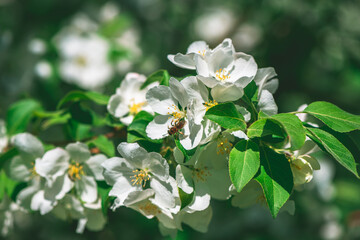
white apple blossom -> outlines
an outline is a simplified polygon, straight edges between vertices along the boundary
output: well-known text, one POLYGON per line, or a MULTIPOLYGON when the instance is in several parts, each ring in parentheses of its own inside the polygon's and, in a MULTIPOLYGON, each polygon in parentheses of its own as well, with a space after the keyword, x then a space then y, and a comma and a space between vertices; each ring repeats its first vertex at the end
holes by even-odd
POLYGON ((7 194, 4 194, 2 199, 0 203, 0 236, 4 237, 4 238, 12 231, 14 227, 15 213, 20 212, 24 212, 24 210, 10 199, 7 194))
POLYGON ((76 143, 68 144, 65 149, 60 148, 56 148, 45 153, 41 159, 37 159, 35 165, 36 170, 39 175, 46 178, 47 184, 52 190, 52 195, 48 195, 47 198, 54 201, 62 199, 68 191, 69 192, 75 185, 76 192, 82 201, 88 203, 92 203, 96 201, 98 197, 96 180, 103 180, 101 164, 107 159, 104 155, 100 154, 92 156, 91 155, 87 145, 78 142, 76 143))
POLYGON ((220 140, 220 142, 214 141, 210 143, 202 149, 198 149, 189 161, 184 162, 184 157, 179 150, 175 150, 174 157, 179 164, 176 168, 176 180, 178 185, 185 193, 190 194, 194 193, 193 201, 187 206, 188 212, 202 211, 209 207, 211 197, 221 200, 227 200, 230 196, 229 188, 231 184, 231 182, 229 175, 228 168, 227 156, 230 151, 232 144, 227 141, 225 142, 220 140))
POLYGON ((143 111, 147 112, 152 113, 152 108, 147 104, 146 97, 146 92, 151 88, 159 84, 156 82, 150 84, 143 89, 141 89, 142 85, 146 82, 146 77, 137 73, 128 73, 125 78, 121 83, 120 87, 116 89, 116 94, 112 95, 107 106, 108 111, 114 116, 121 119, 119 120, 128 126, 132 121, 134 117, 138 112, 143 111))
POLYGON ((257 73, 254 79, 254 81, 258 87, 258 99, 259 97, 258 106, 258 110, 270 116, 278 113, 278 108, 275 102, 273 95, 276 91, 278 87, 278 79, 276 78, 277 74, 273 68, 269 67, 270 68, 264 68, 258 69, 257 73))
POLYGON ((219 49, 221 49, 232 54, 235 52, 231 39, 225 39, 222 43, 217 46, 214 50, 210 49, 207 43, 203 41, 196 41, 191 44, 190 45, 187 50, 186 54, 177 53, 176 55, 168 55, 168 59, 174 64, 179 67, 187 69, 191 69, 195 70, 196 66, 195 59, 197 56, 204 57, 206 53, 215 51, 219 49))
POLYGON ((307 138, 304 145, 303 146, 300 150, 294 151, 294 152, 290 160, 290 165, 293 175, 294 181, 294 185, 296 186, 301 185, 307 183, 311 181, 313 177, 313 171, 316 170, 320 170, 320 166, 317 160, 317 159, 309 154, 313 153, 318 150, 318 148, 316 144, 308 138, 307 138))
POLYGON ((169 129, 175 126, 180 121, 185 121, 185 124, 182 130, 180 130, 182 134, 178 134, 181 143, 185 149, 192 149, 199 145, 202 140, 218 132, 220 128, 216 125, 211 126, 205 121, 203 122, 205 113, 208 108, 216 104, 217 103, 209 100, 208 95, 208 91, 205 86, 194 77, 187 77, 180 82, 172 77, 169 82, 169 87, 165 86, 158 86, 151 89, 147 92, 146 97, 149 104, 152 108, 154 112, 160 114, 155 117, 153 121, 149 123, 145 131, 150 139, 160 139, 169 136, 169 129), (207 131, 204 133, 204 125, 207 131))
MULTIPOLYGON (((106 160, 102 165, 105 169, 103 174, 107 183, 113 187, 109 193, 109 196, 115 196, 116 198, 112 207, 113 210, 121 206, 126 206, 126 202, 130 195, 134 196, 142 193, 137 193, 147 189, 147 182, 149 181, 150 188, 154 193, 152 200, 153 203, 157 203, 162 209, 167 209, 171 212, 175 213, 179 211, 180 208, 178 195, 175 180, 169 175, 169 166, 165 159, 158 153, 152 152, 148 153, 145 149, 141 147, 136 143, 122 143, 118 146, 118 150, 122 158, 116 157, 106 160)), ((135 201, 133 196, 131 201, 135 201)))
POLYGON ((26 182, 30 180, 37 175, 35 168, 35 163, 36 159, 41 158, 44 153, 44 148, 41 142, 37 138, 32 135, 28 133, 21 133, 12 137, 11 141, 13 146, 19 151, 19 155, 17 155, 11 159, 6 169, 9 177, 17 181, 26 182))
POLYGON ((4 120, 0 119, 0 153, 2 153, 4 151, 8 144, 8 138, 7 134, 6 125, 4 120))
POLYGON ((111 80, 113 72, 112 66, 108 60, 109 45, 107 41, 94 33, 86 35, 81 35, 78 33, 70 33, 66 34, 64 33, 58 37, 56 43, 61 56, 60 69, 60 74, 66 82, 77 85, 87 90, 101 90, 102 87, 111 80))
POLYGON ((58 218, 65 221, 71 219, 79 220, 76 231, 78 233, 83 233, 84 229, 86 228, 92 231, 99 231, 103 229, 106 223, 106 219, 103 214, 101 208, 101 203, 100 199, 96 202, 91 204, 87 203, 82 204, 74 195, 70 194, 66 194, 62 200, 60 200, 56 207, 55 207, 51 213, 55 215, 58 218))
POLYGON ((226 51, 222 48, 219 48, 211 52, 206 52, 204 56, 195 55, 195 65, 197 73, 197 78, 203 82, 207 87, 211 88, 211 94, 214 99, 215 100, 220 102, 233 101, 237 100, 243 96, 243 89, 252 81, 256 74, 257 70, 257 65, 252 56, 242 53, 235 53, 232 51, 226 51))

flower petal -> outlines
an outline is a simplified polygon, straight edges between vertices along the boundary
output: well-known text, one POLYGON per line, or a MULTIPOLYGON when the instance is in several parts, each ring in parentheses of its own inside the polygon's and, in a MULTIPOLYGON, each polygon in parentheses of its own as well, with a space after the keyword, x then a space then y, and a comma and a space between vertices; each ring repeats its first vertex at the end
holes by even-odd
POLYGON ((169 166, 166 160, 158 153, 154 152, 149 152, 148 157, 143 160, 142 167, 141 169, 149 169, 149 170, 153 175, 154 176, 163 181, 167 181, 169 177, 169 166))
POLYGON ((9 176, 12 179, 18 181, 24 182, 29 180, 31 175, 30 169, 32 167, 28 159, 24 160, 25 159, 21 156, 14 156, 8 164, 6 168, 6 172, 9 176))
POLYGON ((142 161, 148 157, 148 152, 137 143, 129 143, 123 142, 118 145, 117 149, 123 158, 124 158, 132 165, 136 167, 134 168, 141 168, 142 166, 142 161))
POLYGON ((173 117, 169 117, 169 115, 158 115, 147 125, 146 130, 147 136, 152 139, 161 139, 169 135, 168 131, 171 126, 174 119, 173 117))
POLYGON ((72 143, 67 145, 65 149, 69 153, 71 160, 79 163, 83 163, 84 162, 90 158, 91 154, 87 145, 86 144, 79 142, 75 142, 77 143, 72 143))
POLYGON ((125 103, 124 105, 124 99, 122 95, 115 94, 111 96, 109 102, 107 106, 107 108, 110 114, 111 114, 114 116, 119 118, 125 116, 129 111, 129 106, 125 103))
POLYGON ((187 54, 192 53, 200 54, 198 53, 200 52, 201 54, 204 50, 205 51, 209 50, 209 47, 205 41, 196 41, 192 43, 191 43, 188 48, 187 50, 187 54))
POLYGON ((278 108, 276 104, 272 94, 268 91, 267 90, 263 90, 260 96, 259 102, 258 103, 258 107, 261 111, 270 116, 278 113, 278 108))
POLYGON ((52 201, 60 200, 61 199, 72 189, 74 184, 73 183, 66 174, 58 177, 57 177, 51 185, 45 185, 44 192, 44 197, 49 200, 52 201))
POLYGON ((69 162, 70 158, 68 152, 60 148, 56 148, 54 149, 49 151, 44 154, 43 158, 39 159, 36 160, 35 164, 35 168, 36 170, 39 175, 44 177, 51 181, 64 174, 67 170, 69 166, 69 162))
POLYGON ((90 157, 90 158, 86 163, 84 167, 86 167, 90 169, 92 175, 94 176, 96 180, 101 181, 105 180, 104 179, 104 177, 102 173, 103 171, 102 163, 104 163, 107 159, 107 157, 105 155, 101 154, 97 154, 97 155, 90 157))
POLYGON ((153 111, 162 115, 166 115, 173 111, 174 106, 177 106, 177 101, 173 97, 172 95, 169 87, 160 85, 152 88, 147 91, 146 96, 146 100, 153 110, 153 111))
POLYGON ((34 211, 40 211, 40 214, 43 215, 50 212, 54 207, 55 203, 44 198, 44 191, 42 190, 40 191, 38 191, 33 197, 31 201, 31 209, 34 211))
POLYGON ((220 102, 235 101, 242 97, 243 95, 243 89, 240 87, 234 84, 221 84, 217 85, 211 90, 211 94, 216 101, 220 102))
POLYGON ((75 181, 75 187, 77 191, 77 192, 80 196, 81 200, 88 203, 91 203, 96 201, 98 196, 97 187, 97 186, 96 182, 94 178, 90 176, 81 176, 81 178, 80 179, 75 181))
POLYGON ((183 108, 185 108, 188 104, 188 100, 189 96, 188 96, 187 92, 184 87, 179 81, 172 77, 171 77, 169 81, 169 85, 172 96, 178 101, 183 108))
MULTIPOLYGON (((133 185, 124 177, 122 177, 118 179, 118 180, 110 191, 108 196, 111 196, 118 197, 111 208, 114 210, 117 208, 126 204, 125 201, 129 202, 133 201, 132 197, 128 195, 130 194, 130 193, 138 191, 142 191, 142 187, 138 185, 133 185)), ((151 190, 153 195, 153 190, 151 190)))
POLYGON ((44 149, 42 144, 37 138, 32 135, 28 133, 21 133, 16 135, 12 138, 12 142, 13 144, 19 151, 24 160, 29 161, 29 162, 41 157, 44 153, 44 149))
POLYGON ((169 55, 167 56, 168 60, 174 64, 175 65, 181 68, 193 70, 195 69, 194 54, 190 54, 184 55, 180 53, 175 54, 177 55, 169 55))
POLYGON ((124 176, 124 175, 127 176, 131 174, 134 168, 126 159, 117 157, 113 157, 113 158, 108 159, 103 163, 102 164, 103 169, 104 167, 104 171, 103 173, 105 180, 109 185, 114 185, 116 181, 120 178, 124 176))

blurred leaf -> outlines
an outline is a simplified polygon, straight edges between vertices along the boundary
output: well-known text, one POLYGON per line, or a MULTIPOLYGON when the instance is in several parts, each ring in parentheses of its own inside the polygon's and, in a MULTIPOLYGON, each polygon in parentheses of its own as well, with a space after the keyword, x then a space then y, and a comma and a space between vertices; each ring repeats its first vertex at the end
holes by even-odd
POLYGON ((7 128, 7 132, 9 135, 13 135, 17 133, 25 132, 30 121, 34 115, 35 110, 41 110, 41 106, 40 103, 35 100, 31 99, 26 99, 17 102, 10 106, 10 107, 7 112, 6 118, 7 128))
POLYGON ((66 126, 68 130, 69 137, 73 140, 79 141, 92 137, 93 135, 91 132, 92 125, 88 125, 82 124, 72 119, 71 118, 66 126))
POLYGON ((131 21, 130 18, 123 14, 121 14, 107 22, 103 23, 99 30, 99 34, 103 35, 104 37, 109 38, 117 37, 131 25, 131 21))
POLYGON ((234 148, 231 150, 229 158, 229 171, 231 180, 238 192, 240 192, 243 188, 255 175, 258 171, 260 164, 260 156, 259 149, 258 145, 250 140, 246 141, 247 140, 242 140, 236 144, 234 148))
POLYGON ((355 130, 360 128, 360 116, 354 115, 344 111, 336 106, 330 103, 326 102, 313 102, 303 111, 310 114, 317 118, 334 130, 340 132, 347 132, 355 130))
POLYGON ((57 116, 54 116, 44 121, 44 123, 42 125, 43 130, 48 128, 54 125, 61 124, 66 124, 69 120, 71 118, 71 114, 69 113, 65 113, 65 114, 57 116))
POLYGON ((359 176, 356 167, 356 163, 354 158, 350 151, 337 139, 334 136, 327 132, 323 130, 315 128, 307 128, 308 133, 306 134, 325 151, 329 153, 336 160, 343 166, 350 171, 357 177, 359 178, 359 176))
POLYGON ((279 212, 280 208, 285 204, 289 197, 292 191, 293 187, 293 177, 288 160, 283 154, 279 154, 270 149, 265 147, 260 147, 260 160, 261 164, 260 169, 260 174, 255 178, 260 184, 263 188, 266 200, 273 218, 275 218, 279 212))
POLYGON ((59 109, 63 107, 66 104, 70 102, 76 102, 82 100, 89 100, 94 102, 100 105, 107 105, 110 97, 96 92, 87 92, 77 91, 73 91, 69 93, 66 96, 61 99, 57 107, 57 109, 59 109))
POLYGON ((185 193, 181 188, 178 188, 180 198, 181 202, 181 209, 185 208, 188 205, 192 202, 194 196, 194 192, 193 192, 190 194, 185 193))
POLYGON ((167 70, 158 70, 150 75, 145 82, 141 87, 141 89, 143 89, 147 87, 149 85, 155 82, 157 82, 161 85, 169 86, 169 82, 170 76, 167 70))
POLYGON ((217 123, 218 124, 222 127, 228 129, 236 129, 245 130, 246 128, 246 124, 243 117, 237 110, 234 104, 230 102, 226 103, 222 103, 212 107, 211 108, 207 110, 205 116, 210 120, 217 123))
POLYGON ((98 191, 99 196, 100 194, 101 200, 101 205, 102 211, 105 217, 106 215, 107 217, 108 208, 110 204, 112 198, 114 197, 109 197, 108 195, 112 187, 106 184, 106 182, 102 181, 97 181, 98 191))
POLYGON ((98 149, 109 157, 114 157, 115 155, 115 148, 113 142, 103 135, 100 135, 95 139, 88 141, 87 144, 92 145, 95 147, 99 148, 98 149))
POLYGON ((15 189, 18 184, 19 183, 15 181, 7 177, 7 176, 4 171, 0 171, 0 202, 1 202, 4 196, 4 194, 6 194, 10 197, 12 197, 13 194, 15 189))

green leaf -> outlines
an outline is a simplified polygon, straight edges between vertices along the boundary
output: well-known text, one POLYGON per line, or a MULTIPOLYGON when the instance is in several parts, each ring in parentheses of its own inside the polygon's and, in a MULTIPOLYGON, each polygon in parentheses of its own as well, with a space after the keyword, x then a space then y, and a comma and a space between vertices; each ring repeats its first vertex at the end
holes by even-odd
POLYGON ((355 176, 359 178, 359 176, 356 167, 356 163, 354 158, 350 151, 337 139, 334 136, 327 132, 323 130, 315 128, 307 128, 308 134, 309 137, 318 145, 332 156, 343 166, 355 175, 355 176))
POLYGON ((105 36, 103 37, 109 38, 116 37, 128 28, 131 24, 131 19, 127 16, 125 14, 121 14, 114 18, 109 21, 104 22, 101 26, 99 30, 99 34, 105 36))
POLYGON ((94 102, 100 105, 107 105, 110 97, 96 92, 89 92, 77 91, 73 91, 69 93, 65 96, 65 97, 61 99, 57 107, 57 109, 59 109, 63 107, 66 104, 70 102, 76 102, 82 100, 89 100, 94 102))
POLYGON ((87 138, 89 138, 93 136, 93 135, 91 132, 91 130, 92 126, 90 125, 82 124, 72 119, 71 118, 66 126, 68 131, 69 136, 72 140, 81 141, 87 138))
POLYGON ((87 144, 98 148, 98 149, 109 157, 114 157, 115 155, 115 148, 113 142, 103 135, 101 135, 97 137, 97 138, 87 142, 87 144))
POLYGON ((237 110, 234 104, 230 102, 226 103, 222 103, 210 108, 206 113, 205 116, 210 120, 217 123, 218 124, 222 127, 228 129, 236 129, 245 130, 246 128, 246 124, 243 117, 237 110))
POLYGON ((330 103, 326 102, 313 102, 303 111, 310 114, 317 118, 334 130, 340 132, 347 132, 355 130, 360 128, 360 116, 354 115, 344 111, 336 106, 330 103))
POLYGON ((97 182, 98 192, 101 198, 101 203, 102 211, 105 216, 107 216, 108 208, 113 197, 109 197, 108 195, 112 187, 108 185, 103 181, 99 181, 97 182))
POLYGON ((25 132, 27 128, 28 124, 34 115, 35 110, 41 110, 41 106, 39 102, 35 100, 31 99, 26 99, 17 102, 10 106, 10 107, 7 112, 6 119, 7 127, 7 131, 8 135, 13 135, 17 133, 25 132))
POLYGON ((229 166, 229 171, 231 180, 239 193, 247 183, 254 177, 258 170, 260 165, 260 156, 259 149, 258 145, 250 140, 246 141, 247 140, 243 140, 238 142, 235 146, 230 153, 229 166))
POLYGON ((185 208, 188 205, 192 202, 194 196, 194 192, 193 192, 190 194, 185 193, 181 188, 178 188, 180 198, 181 202, 181 209, 185 208))
POLYGON ((247 136, 250 138, 260 137, 264 137, 269 135, 282 136, 286 135, 279 122, 273 119, 269 118, 263 118, 258 120, 248 127, 247 132, 247 136))
POLYGON ((291 150, 295 150, 299 149, 304 145, 306 137, 306 130, 298 117, 294 115, 286 113, 282 113, 284 114, 278 114, 271 117, 272 118, 279 122, 287 134, 288 137, 291 145, 291 150))
POLYGON ((57 116, 54 116, 50 118, 43 122, 42 127, 43 131, 44 130, 54 125, 61 124, 66 124, 69 120, 71 118, 71 114, 69 113, 65 113, 65 114, 57 116))
POLYGON ((0 171, 6 162, 7 161, 11 159, 15 156, 19 154, 19 152, 16 148, 12 148, 7 151, 1 154, 0 155, 0 171))
POLYGON ((265 196, 266 201, 269 207, 271 214, 275 218, 279 212, 280 208, 285 204, 289 197, 292 191, 293 187, 293 176, 291 170, 290 165, 286 157, 282 154, 278 154, 272 150, 263 146, 260 150, 260 160, 261 162, 260 173, 255 179, 259 182, 263 189, 265 196))
POLYGON ((157 82, 161 85, 169 86, 169 82, 170 76, 167 70, 158 70, 150 75, 145 82, 141 87, 141 89, 143 89, 152 83, 157 82))
POLYGON ((7 177, 7 176, 4 171, 0 171, 0 202, 1 202, 5 194, 10 197, 13 195, 15 189, 18 182, 15 181, 7 177))

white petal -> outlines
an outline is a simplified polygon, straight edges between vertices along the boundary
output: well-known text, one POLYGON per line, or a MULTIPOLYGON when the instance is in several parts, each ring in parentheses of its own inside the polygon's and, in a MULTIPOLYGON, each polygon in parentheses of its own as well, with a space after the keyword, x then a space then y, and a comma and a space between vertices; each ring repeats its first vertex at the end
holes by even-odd
POLYGON ((179 148, 175 147, 174 150, 173 154, 174 154, 175 161, 180 164, 184 163, 184 155, 179 148))
POLYGON ((6 172, 9 176, 11 179, 24 182, 24 181, 28 181, 31 175, 30 168, 33 167, 28 160, 29 159, 23 160, 25 159, 21 156, 15 156, 15 157, 11 159, 11 160, 6 168, 6 172))
POLYGON ((158 115, 147 125, 146 130, 147 136, 152 139, 161 139, 169 135, 168 131, 171 126, 174 119, 175 118, 168 116, 170 115, 158 115))
POLYGON ((185 193, 190 194, 194 191, 193 184, 194 184, 192 178, 192 171, 186 167, 185 166, 177 165, 176 170, 176 181, 178 185, 178 187, 182 189, 185 193))
POLYGON ((183 129, 184 129, 184 136, 180 136, 180 142, 183 147, 187 150, 190 150, 198 146, 202 138, 203 131, 203 127, 202 125, 190 124, 186 124, 183 129))
POLYGON ((209 207, 211 198, 209 192, 208 186, 202 182, 200 181, 195 181, 195 191, 194 198, 191 204, 190 204, 185 208, 187 208, 191 211, 202 211, 209 207))
POLYGON ((33 197, 31 203, 31 209, 35 211, 40 211, 40 214, 43 215, 51 211, 56 203, 53 202, 45 199, 44 196, 44 191, 38 191, 33 197))
POLYGON ((238 106, 239 105, 236 105, 236 109, 243 115, 245 122, 249 122, 251 119, 251 114, 246 108, 238 106))
POLYGON ((123 96, 122 96, 118 94, 113 94, 115 95, 112 95, 107 106, 108 111, 114 116, 119 118, 125 116, 129 111, 129 106, 126 100, 124 100, 123 96))
POLYGON ((177 66, 181 68, 194 70, 195 68, 194 56, 193 54, 189 54, 185 55, 179 53, 175 55, 169 55, 167 56, 168 60, 177 66))
POLYGON ((15 147, 20 151, 20 155, 22 156, 24 160, 28 161, 32 161, 36 159, 37 158, 41 158, 44 153, 44 149, 42 144, 37 138, 32 135, 28 133, 21 133, 16 135, 12 138, 12 142, 15 147))
POLYGON ((82 163, 89 159, 91 155, 88 147, 86 144, 79 142, 75 142, 77 143, 72 143, 67 145, 65 149, 69 153, 71 160, 80 163, 82 163))
POLYGON ((235 131, 231 132, 232 135, 238 138, 247 140, 249 139, 248 137, 243 131, 239 130, 237 131, 235 131))
POLYGON ((95 202, 98 196, 97 191, 97 186, 96 182, 94 178, 89 176, 81 176, 81 178, 80 179, 75 181, 75 187, 77 191, 78 195, 79 194, 82 201, 89 203, 95 202))
POLYGON ((209 93, 206 87, 202 82, 198 81, 196 77, 192 76, 188 77, 187 77, 182 80, 181 83, 187 91, 189 98, 192 98, 197 99, 203 102, 204 102, 208 101, 208 97, 209 93))
POLYGON ((150 89, 148 91, 146 94, 146 100, 153 110, 153 111, 162 115, 166 115, 172 112, 173 112, 174 106, 177 106, 177 102, 173 97, 172 95, 169 87, 160 85, 162 86, 157 86, 150 89))
POLYGON ((263 90, 260 96, 259 102, 258 103, 258 107, 261 111, 270 116, 278 113, 278 108, 272 95, 269 91, 265 90, 263 90))
POLYGON ((97 155, 90 157, 91 158, 87 161, 85 166, 89 168, 92 174, 95 178, 96 180, 100 181, 104 180, 104 178, 102 174, 103 170, 103 167, 100 165, 103 163, 107 160, 107 157, 105 155, 101 154, 97 154, 97 155))
POLYGON ((39 175, 48 178, 49 180, 53 180, 57 177, 63 175, 67 170, 69 166, 69 162, 70 158, 69 154, 64 150, 60 148, 56 148, 54 149, 49 151, 45 153, 42 159, 37 159, 35 165, 36 170, 39 175))
MULTIPOLYGON (((210 77, 210 75, 209 68, 207 63, 203 57, 199 55, 195 55, 195 63, 196 67, 197 75, 205 77, 210 77)), ((203 83, 206 85, 208 85, 205 82, 203 83)), ((209 85, 208 87, 210 87, 209 85)))
POLYGON ((233 76, 236 80, 239 79, 243 79, 242 81, 242 85, 240 86, 244 87, 253 79, 257 72, 257 65, 253 57, 249 55, 242 53, 237 53, 237 58, 234 63, 235 67, 233 71, 231 73, 231 79, 233 76))
POLYGON ((56 178, 51 184, 52 185, 46 185, 44 189, 45 195, 44 195, 46 199, 53 201, 62 199, 72 188, 73 187, 73 183, 66 174, 56 178))
POLYGON ((234 84, 221 84, 217 85, 211 90, 211 94, 216 101, 220 102, 235 101, 242 97, 243 95, 243 89, 234 84))
POLYGON ((181 219, 184 223, 188 225, 197 231, 204 233, 205 233, 208 231, 208 227, 210 222, 212 218, 212 210, 211 206, 206 209, 202 211, 198 211, 191 213, 185 213, 181 218, 181 219))
POLYGON ((106 223, 106 219, 104 216, 104 215, 101 210, 85 209, 85 213, 87 218, 86 228, 90 230, 91 231, 101 231, 104 227, 106 223))
POLYGON ((155 194, 154 199, 152 202, 158 206, 166 209, 175 207, 175 196, 172 194, 174 190, 172 185, 168 182, 166 182, 160 181, 155 178, 152 178, 150 183, 150 187, 154 190, 155 194))
POLYGON ((290 165, 293 175, 294 181, 294 185, 301 185, 307 183, 311 181, 313 177, 313 170, 310 164, 304 159, 300 157, 293 160, 292 160, 290 165))
POLYGON ((143 160, 142 167, 141 169, 145 169, 147 168, 154 176, 163 181, 167 181, 169 177, 169 166, 167 162, 159 153, 151 152, 147 155, 149 156, 143 160))
POLYGON ((102 165, 104 169, 103 175, 108 185, 114 185, 117 180, 127 174, 125 173, 128 172, 132 172, 133 168, 133 167, 126 159, 117 157, 113 157, 105 161, 102 165))
POLYGON ((36 192, 37 193, 40 189, 40 188, 38 184, 34 184, 36 185, 31 185, 21 190, 17 196, 16 203, 25 208, 26 209, 31 209, 31 204, 32 198, 36 192))
POLYGON ((277 75, 274 69, 275 68, 270 67, 268 68, 259 68, 254 79, 255 82, 259 88, 258 92, 261 93, 262 89, 267 90, 271 93, 274 94, 278 87, 278 79, 274 79, 277 75))
POLYGON ((172 77, 171 79, 170 77, 169 84, 170 90, 172 94, 172 95, 180 104, 184 109, 188 104, 188 99, 189 97, 184 87, 179 81, 172 77))
POLYGON ((209 187, 209 192, 211 196, 212 197, 216 199, 222 200, 226 200, 227 199, 231 196, 229 190, 229 188, 231 184, 231 182, 228 169, 224 168, 225 169, 217 169, 209 170, 210 174, 211 175, 207 177, 207 184, 209 187))
POLYGON ((129 163, 137 168, 141 168, 142 164, 142 161, 148 157, 148 152, 137 143, 129 143, 123 142, 118 145, 117 149, 122 157, 126 159, 129 163))
POLYGON ((114 185, 110 192, 109 191, 109 196, 113 196, 117 197, 117 201, 115 201, 113 206, 112 207, 113 210, 119 207, 124 205, 124 201, 128 199, 128 195, 132 192, 137 191, 142 191, 141 186, 137 185, 132 185, 131 182, 129 182, 127 178, 123 177, 122 177, 118 179, 118 180, 114 185))
POLYGON ((206 60, 208 64, 209 72, 213 74, 214 76, 215 72, 221 69, 230 69, 232 66, 234 62, 234 58, 232 53, 228 51, 224 51, 224 49, 218 49, 215 51, 210 55, 206 55, 206 60))
POLYGON ((204 41, 196 41, 189 45, 189 46, 187 50, 187 54, 192 53, 200 54, 198 53, 201 52, 209 50, 209 48, 206 42, 204 41))
POLYGON ((152 189, 146 189, 142 191, 135 191, 131 192, 126 200, 125 199, 124 205, 128 207, 129 207, 147 199, 155 194, 154 190, 152 189))

